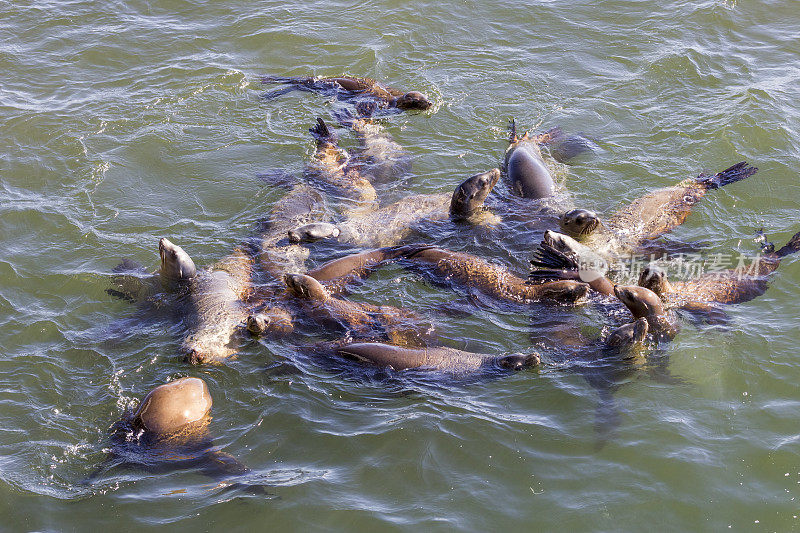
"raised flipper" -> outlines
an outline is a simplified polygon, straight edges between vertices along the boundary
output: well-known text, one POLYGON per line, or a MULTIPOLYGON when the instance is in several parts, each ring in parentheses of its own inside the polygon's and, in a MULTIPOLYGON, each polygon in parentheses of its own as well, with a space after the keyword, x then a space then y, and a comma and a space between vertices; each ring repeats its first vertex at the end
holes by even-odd
POLYGON ((759 170, 755 167, 749 166, 744 160, 720 172, 713 175, 708 175, 702 172, 696 179, 697 182, 703 185, 708 189, 715 189, 744 179, 754 174, 759 170))
POLYGON ((312 136, 314 138, 319 142, 336 142, 337 137, 333 131, 328 126, 322 118, 318 117, 316 124, 309 129, 312 136))

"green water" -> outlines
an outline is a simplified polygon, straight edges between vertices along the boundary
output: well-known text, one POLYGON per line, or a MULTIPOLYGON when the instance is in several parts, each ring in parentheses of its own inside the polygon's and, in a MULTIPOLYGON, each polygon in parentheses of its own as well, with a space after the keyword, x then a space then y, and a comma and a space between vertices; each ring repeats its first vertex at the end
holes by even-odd
MULTIPOLYGON (((569 164, 565 183, 575 203, 606 213, 656 187, 745 160, 759 167, 759 174, 745 181, 713 192, 674 234, 683 241, 705 241, 709 253, 751 253, 753 232, 761 227, 779 246, 799 229, 797 171, 800 168, 800 10, 796 1, 547 1, 524 4, 466 2, 0 1, 0 530, 74 531, 111 527, 121 531, 169 527, 171 531, 224 530, 462 531, 500 530, 641 531, 643 530, 788 531, 800 528, 797 361, 800 260, 790 257, 761 298, 729 309, 731 323, 722 328, 685 323, 676 340, 661 350, 659 368, 642 368, 614 377, 611 389, 600 392, 580 373, 552 363, 555 348, 540 340, 535 342, 546 363, 539 369, 488 380, 416 380, 337 372, 298 355, 291 339, 245 345, 237 360, 220 367, 187 367, 178 354, 181 325, 138 315, 134 306, 106 295, 111 270, 123 256, 155 268, 158 240, 163 235, 182 245, 200 266, 222 259, 266 213, 283 189, 265 184, 257 175, 279 167, 299 175, 313 148, 307 129, 333 102, 321 96, 293 93, 268 102, 260 100, 259 75, 368 75, 395 86, 417 88, 437 101, 433 112, 390 116, 386 130, 414 156, 412 172, 381 190, 388 199, 412 192, 447 192, 464 177, 499 165, 504 148, 507 117, 536 130, 561 125, 569 132, 584 131, 600 139, 600 149, 569 164), (153 474, 137 470, 111 470, 90 487, 80 483, 106 456, 108 427, 151 388, 179 375, 204 377, 214 398, 212 430, 218 445, 253 469, 250 480, 270 486, 270 498, 219 488, 217 482, 191 469, 153 474)), ((438 313, 443 302, 466 298, 392 266, 362 285, 350 297, 356 301, 387 302, 417 310, 437 324, 455 346, 494 353, 522 350, 547 334, 536 325, 543 313, 551 322, 578 316, 585 327, 602 327, 603 313, 588 306, 577 310, 474 307, 472 316, 438 313)), ((447 245, 479 254, 523 273, 528 256, 507 251, 508 236, 449 238, 447 245)), ((330 258, 325 247, 313 247, 310 265, 330 258)))

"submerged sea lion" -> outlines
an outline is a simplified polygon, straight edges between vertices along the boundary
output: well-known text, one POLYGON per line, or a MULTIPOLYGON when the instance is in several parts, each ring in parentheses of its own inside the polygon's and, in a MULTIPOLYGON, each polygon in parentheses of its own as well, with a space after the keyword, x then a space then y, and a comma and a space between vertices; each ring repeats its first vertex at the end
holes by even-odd
POLYGON ((360 102, 355 105, 357 114, 354 114, 348 110, 338 110, 333 113, 341 126, 350 128, 355 134, 359 142, 358 152, 354 157, 362 172, 371 177, 374 182, 386 183, 410 172, 411 168, 411 158, 408 152, 390 136, 379 122, 371 118, 375 111, 377 105, 373 102, 360 102))
POLYGON ((339 326, 359 338, 370 338, 383 337, 393 344, 406 345, 420 345, 425 343, 425 338, 431 334, 432 326, 425 324, 421 317, 411 312, 391 306, 377 306, 368 304, 351 302, 333 297, 320 282, 310 276, 301 274, 286 274, 284 279, 290 293, 304 303, 304 313, 315 321, 339 326))
POLYGON ((497 299, 525 304, 545 300, 551 300, 573 303, 586 295, 589 287, 584 283, 576 281, 556 281, 536 285, 527 283, 503 267, 489 263, 478 257, 431 246, 420 246, 417 252, 407 254, 404 261, 413 265, 421 266, 438 280, 454 282, 479 291, 497 299))
POLYGON ((491 215, 484 210, 484 201, 501 176, 498 168, 486 172, 473 175, 460 184, 452 194, 412 195, 381 209, 358 216, 353 215, 334 226, 300 226, 290 231, 291 239, 302 241, 313 240, 326 232, 332 237, 338 232, 338 240, 361 246, 390 246, 396 244, 411 233, 413 224, 422 220, 437 221, 448 219, 476 224, 492 221, 491 215))
POLYGON ((213 402, 207 384, 201 379, 187 376, 156 387, 145 396, 134 411, 127 413, 113 426, 111 438, 112 447, 111 456, 88 478, 93 479, 113 462, 115 466, 136 466, 158 471, 166 467, 179 468, 196 468, 215 478, 227 478, 248 473, 249 469, 229 454, 215 449, 209 432, 210 414, 213 402))
POLYGON ((407 348, 379 343, 353 343, 338 347, 335 351, 338 356, 364 363, 391 368, 398 371, 407 369, 436 370, 452 373, 463 373, 478 370, 482 368, 492 368, 508 370, 519 370, 538 365, 541 359, 536 353, 495 356, 473 353, 442 346, 423 348, 407 348))
POLYGON ((271 206, 269 215, 258 223, 254 237, 250 240, 260 266, 277 284, 281 282, 283 274, 288 271, 301 272, 305 270, 305 261, 309 254, 308 249, 295 243, 285 243, 288 230, 301 224, 316 223, 325 217, 326 206, 323 196, 312 187, 304 183, 298 183, 286 194, 271 206))
POLYGON ((607 257, 633 251, 649 240, 655 239, 683 223, 695 204, 700 201, 707 192, 744 179, 756 173, 758 169, 750 166, 745 162, 741 162, 713 175, 700 174, 697 178, 686 179, 674 186, 656 190, 634 201, 626 207, 619 210, 603 223, 594 211, 576 209, 563 214, 560 223, 562 231, 568 235, 585 243, 607 257))
POLYGON ((401 110, 425 110, 431 107, 432 103, 423 93, 416 91, 406 92, 388 87, 372 79, 347 76, 333 77, 297 77, 265 76, 260 80, 264 83, 287 83, 288 87, 270 92, 263 95, 263 99, 270 99, 295 90, 314 92, 336 97, 341 100, 368 99, 379 103, 382 107, 395 108, 401 110))
POLYGON ((639 285, 650 289, 670 305, 678 307, 693 308, 704 303, 734 304, 749 301, 763 294, 767 288, 768 276, 777 269, 783 258, 800 250, 800 231, 791 238, 787 244, 777 251, 772 251, 771 245, 766 248, 764 255, 759 257, 747 268, 728 269, 717 272, 711 272, 690 280, 669 282, 665 271, 656 265, 648 265, 640 274, 639 285))
POLYGON ((350 283, 366 278, 378 267, 388 262, 401 258, 406 254, 416 250, 416 246, 392 246, 351 254, 344 257, 326 262, 315 269, 309 270, 306 274, 321 282, 327 291, 333 295, 341 294, 350 283))

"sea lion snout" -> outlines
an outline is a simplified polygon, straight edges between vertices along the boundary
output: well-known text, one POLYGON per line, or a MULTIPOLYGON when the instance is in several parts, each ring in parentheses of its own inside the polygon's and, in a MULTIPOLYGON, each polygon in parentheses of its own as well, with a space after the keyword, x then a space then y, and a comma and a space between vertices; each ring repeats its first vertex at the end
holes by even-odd
POLYGON ((395 105, 397 108, 406 110, 409 109, 416 109, 425 110, 430 108, 433 104, 423 93, 416 91, 410 91, 397 98, 395 105))
POLYGON ((664 286, 667 280, 666 273, 663 268, 653 264, 649 264, 641 271, 638 281, 638 285, 648 289, 659 295, 663 292, 664 286))
POLYGON ((516 371, 539 365, 541 360, 539 355, 535 353, 531 353, 529 354, 514 354, 498 358, 497 362, 500 367, 504 369, 516 371))
POLYGON ((597 214, 593 211, 582 209, 574 209, 564 214, 561 219, 560 224, 561 229, 572 236, 585 236, 590 234, 600 225, 600 220, 597 214))

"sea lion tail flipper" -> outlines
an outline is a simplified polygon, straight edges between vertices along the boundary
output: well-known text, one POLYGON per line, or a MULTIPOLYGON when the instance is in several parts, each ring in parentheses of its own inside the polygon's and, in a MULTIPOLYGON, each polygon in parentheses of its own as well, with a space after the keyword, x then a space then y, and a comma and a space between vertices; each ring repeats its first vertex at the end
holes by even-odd
POLYGON ((256 177, 267 185, 290 189, 296 185, 298 181, 297 177, 291 172, 287 170, 279 168, 273 168, 257 174, 256 177))
POLYGON ((519 140, 517 135, 515 118, 511 117, 509 120, 508 126, 509 134, 509 139, 508 137, 509 143, 513 144, 519 140))
POLYGON ((750 166, 747 162, 742 161, 720 172, 710 176, 706 174, 702 173, 695 179, 699 184, 703 185, 708 189, 715 189, 744 179, 756 173, 758 168, 750 166))
POLYGON ((326 141, 332 139, 333 133, 325 122, 322 118, 318 117, 316 124, 309 129, 309 131, 316 140, 320 141, 326 141))
POLYGON ((779 257, 783 257, 800 251, 800 232, 798 232, 790 239, 788 243, 777 251, 776 254, 779 257))

